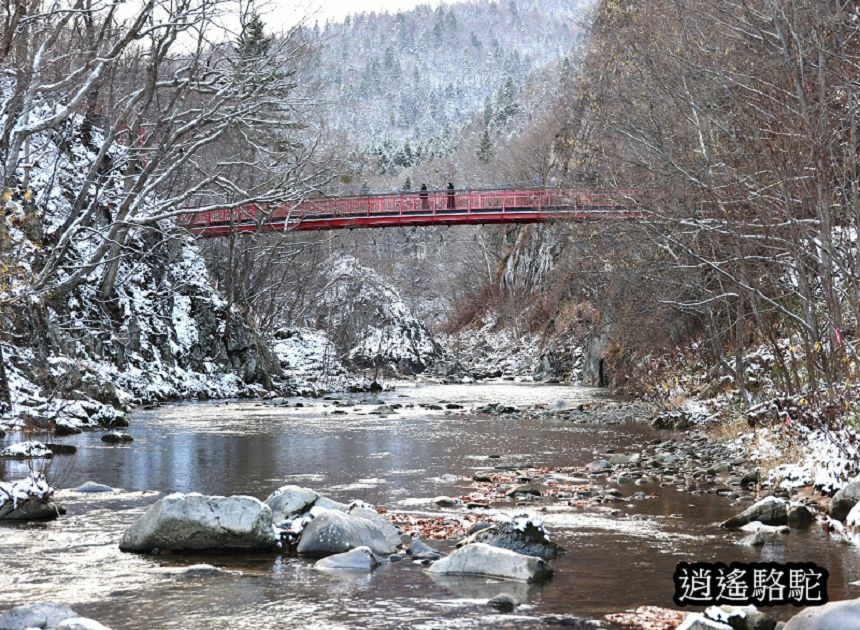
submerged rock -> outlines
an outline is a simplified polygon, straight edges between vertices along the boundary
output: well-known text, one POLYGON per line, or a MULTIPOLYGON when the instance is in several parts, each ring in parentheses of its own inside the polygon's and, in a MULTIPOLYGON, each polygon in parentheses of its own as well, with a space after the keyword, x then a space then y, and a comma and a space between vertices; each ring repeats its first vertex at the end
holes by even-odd
POLYGON ((75 492, 84 493, 104 493, 113 492, 114 488, 106 485, 91 481, 88 481, 74 489, 75 492))
POLYGON ((789 620, 782 630, 846 630, 860 627, 860 599, 836 601, 819 607, 810 607, 803 610, 789 620))
POLYGON ((323 558, 317 561, 314 566, 318 569, 329 570, 334 570, 371 571, 379 565, 373 553, 369 547, 363 546, 358 547, 346 552, 333 555, 323 558))
POLYGON ((534 556, 547 560, 556 558, 565 551, 562 547, 550 541, 541 521, 526 514, 522 514, 514 517, 509 521, 496 524, 482 529, 463 541, 462 545, 478 542, 509 550, 529 556, 534 556))
POLYGON ((336 511, 327 510, 314 518, 303 530, 297 549, 298 553, 302 555, 319 557, 342 553, 358 547, 367 546, 374 553, 381 556, 386 556, 396 552, 397 544, 389 538, 389 533, 377 523, 368 519, 350 515, 336 511))
POLYGON ((272 526, 272 510, 256 498, 245 496, 207 496, 196 493, 189 494, 175 493, 161 499, 131 525, 124 535, 120 544, 120 550, 140 552, 157 548, 175 550, 230 549, 270 549, 276 547, 278 541, 272 526))
POLYGON ((723 522, 720 527, 727 528, 738 528, 754 521, 758 521, 767 525, 785 525, 788 521, 788 505, 785 500, 771 496, 767 497, 756 503, 737 515, 723 522))
POLYGON ((533 556, 528 556, 482 543, 473 543, 462 547, 449 556, 434 563, 430 568, 429 572, 450 575, 471 575, 490 576, 528 582, 534 582, 549 578, 553 571, 543 559, 533 556))
POLYGON ((507 613, 512 612, 519 604, 510 594, 502 593, 488 600, 487 605, 500 611, 500 612, 507 613))
POLYGON ((133 442, 132 436, 127 433, 118 431, 111 431, 102 436, 101 440, 106 443, 117 444, 129 443, 133 442))

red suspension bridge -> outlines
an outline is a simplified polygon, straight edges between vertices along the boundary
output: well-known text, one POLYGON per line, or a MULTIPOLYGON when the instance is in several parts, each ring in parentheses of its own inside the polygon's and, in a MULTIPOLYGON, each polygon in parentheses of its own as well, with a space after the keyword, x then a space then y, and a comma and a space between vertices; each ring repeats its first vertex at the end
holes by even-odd
POLYGON ((639 219, 644 215, 637 207, 633 190, 541 189, 519 189, 515 190, 433 191, 363 196, 313 199, 277 206, 249 205, 188 213, 180 216, 179 222, 196 235, 207 238, 223 236, 235 232, 259 232, 324 230, 381 227, 516 223, 533 223, 549 221, 580 221, 604 219, 639 219))

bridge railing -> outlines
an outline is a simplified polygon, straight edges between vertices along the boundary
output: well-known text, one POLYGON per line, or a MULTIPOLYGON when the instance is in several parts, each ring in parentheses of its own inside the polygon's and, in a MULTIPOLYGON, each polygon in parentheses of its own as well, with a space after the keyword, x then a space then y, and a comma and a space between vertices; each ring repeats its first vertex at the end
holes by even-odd
POLYGON ((193 230, 212 226, 268 224, 287 225, 307 220, 342 219, 381 216, 405 216, 496 213, 551 210, 556 212, 590 210, 596 212, 627 208, 635 197, 633 190, 594 191, 586 189, 520 189, 516 190, 454 190, 453 194, 446 190, 352 197, 309 199, 296 204, 286 204, 272 208, 250 204, 234 208, 226 208, 186 214, 180 217, 180 223, 193 230))

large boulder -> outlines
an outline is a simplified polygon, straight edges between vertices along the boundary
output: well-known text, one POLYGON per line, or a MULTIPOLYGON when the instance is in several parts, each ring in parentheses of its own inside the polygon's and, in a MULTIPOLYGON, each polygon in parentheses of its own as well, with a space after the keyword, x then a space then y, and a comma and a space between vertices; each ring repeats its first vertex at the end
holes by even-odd
POLYGON ((371 549, 367 547, 357 547, 347 552, 333 555, 318 560, 315 564, 315 568, 323 570, 339 570, 362 571, 369 572, 379 565, 371 549))
POLYGON ((314 490, 293 485, 285 485, 273 492, 264 502, 271 508, 274 523, 279 523, 296 518, 309 510, 321 496, 314 490))
POLYGON ((775 497, 770 496, 763 499, 754 504, 742 512, 730 518, 722 523, 721 527, 730 529, 739 528, 754 521, 758 521, 766 525, 786 525, 788 521, 788 505, 785 500, 775 497))
POLYGON ((478 542, 513 551, 528 556, 534 556, 547 560, 556 558, 565 551, 562 547, 550 541, 541 521, 526 515, 518 515, 509 520, 481 530, 466 539, 460 546, 478 542))
POLYGON ((53 629, 66 619, 79 617, 77 613, 69 607, 57 603, 45 602, 14 607, 0 616, 0 630, 25 630, 33 628, 44 629, 53 629))
POLYGON ((528 556, 482 543, 473 543, 462 547, 449 556, 434 563, 430 568, 429 572, 450 575, 477 575, 504 578, 527 582, 534 582, 549 578, 553 573, 546 560, 533 556, 528 556))
POLYGON ((151 507, 126 531, 120 544, 120 550, 140 552, 149 551, 156 548, 174 550, 229 549, 270 549, 275 547, 278 541, 272 523, 272 510, 256 498, 245 496, 207 496, 196 493, 188 494, 176 493, 163 498, 151 507))
POLYGON ((395 552, 398 544, 389 538, 387 532, 374 521, 332 510, 326 510, 314 518, 303 530, 297 548, 298 553, 306 556, 321 557, 345 552, 355 548, 365 546, 370 548, 377 555, 386 556, 395 552))
POLYGON ((803 610, 788 621, 782 630, 845 630, 853 628, 860 628, 860 599, 832 602, 820 607, 810 607, 803 610))
POLYGON ((833 518, 840 521, 844 521, 849 512, 860 499, 860 478, 849 483, 837 492, 832 499, 828 514, 833 518))

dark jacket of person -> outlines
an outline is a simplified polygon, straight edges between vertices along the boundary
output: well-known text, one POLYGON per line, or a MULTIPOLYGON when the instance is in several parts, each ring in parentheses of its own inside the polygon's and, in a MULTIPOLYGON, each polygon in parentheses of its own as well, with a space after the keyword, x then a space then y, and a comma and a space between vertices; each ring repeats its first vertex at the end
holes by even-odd
POLYGON ((455 196, 454 187, 453 183, 449 182, 446 190, 447 198, 447 209, 455 209, 455 196))

